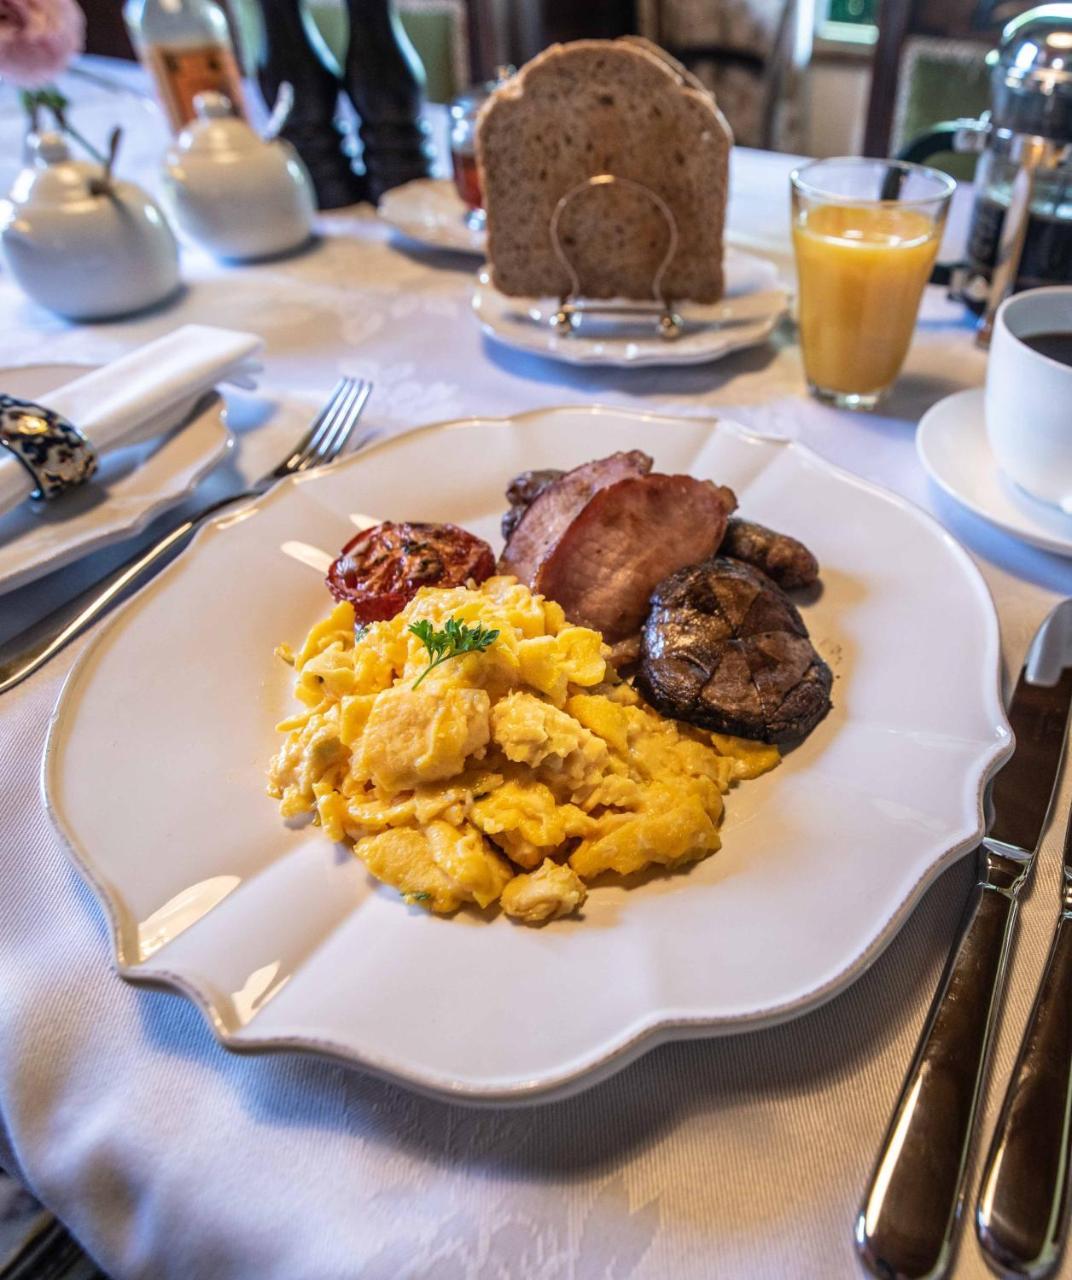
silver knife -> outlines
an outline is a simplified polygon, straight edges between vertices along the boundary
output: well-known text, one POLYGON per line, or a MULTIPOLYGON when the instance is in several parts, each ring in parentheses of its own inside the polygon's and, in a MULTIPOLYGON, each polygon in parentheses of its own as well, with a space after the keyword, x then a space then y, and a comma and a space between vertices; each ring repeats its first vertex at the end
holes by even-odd
POLYGON ((991 1144, 976 1209, 976 1230, 981 1247, 995 1266, 1031 1278, 1047 1276, 1057 1267, 1067 1227, 1070 1162, 1072 1155, 1072 875, 1072 815, 1065 831, 1061 910, 1044 971, 991 1144))
POLYGON ((959 1224, 972 1135, 1002 993, 1020 893, 1031 872, 1061 764, 1072 696, 1072 600, 1065 600, 1049 615, 1038 631, 1014 691, 1008 713, 1016 739, 1015 753, 998 773, 990 789, 993 820, 979 850, 979 878, 964 912, 960 934, 948 961, 892 1117, 856 1223, 856 1245, 866 1267, 883 1280, 936 1280, 949 1270, 959 1224))

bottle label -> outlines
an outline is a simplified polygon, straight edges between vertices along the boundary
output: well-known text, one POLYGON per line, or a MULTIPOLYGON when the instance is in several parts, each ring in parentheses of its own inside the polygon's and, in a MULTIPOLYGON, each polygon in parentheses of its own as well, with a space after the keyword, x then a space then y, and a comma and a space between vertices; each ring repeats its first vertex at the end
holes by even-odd
POLYGON ((233 52, 224 45, 214 43, 197 46, 181 46, 150 45, 144 51, 144 58, 155 82, 160 100, 173 132, 177 132, 196 115, 192 101, 197 94, 208 91, 221 92, 229 98, 237 114, 244 115, 240 76, 233 52))

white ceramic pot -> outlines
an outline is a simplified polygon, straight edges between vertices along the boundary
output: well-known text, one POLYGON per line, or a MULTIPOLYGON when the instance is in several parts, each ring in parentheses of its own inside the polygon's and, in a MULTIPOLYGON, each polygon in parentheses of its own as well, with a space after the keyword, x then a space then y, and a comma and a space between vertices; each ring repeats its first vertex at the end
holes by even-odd
POLYGON ((1072 514, 1072 367, 1030 348, 1023 339, 1043 333, 1072 333, 1072 285, 1029 290, 1007 299, 996 312, 986 379, 985 412, 987 433, 993 453, 1005 474, 1029 494, 1072 514))
POLYGON ((100 166, 71 160, 65 140, 59 134, 43 133, 28 139, 29 165, 19 173, 6 200, 0 202, 0 248, 11 275, 27 295, 46 308, 73 320, 107 319, 135 312, 167 299, 179 286, 178 245, 161 209, 139 186, 115 179, 102 187, 100 166))
POLYGON ((297 249, 310 240, 315 209, 312 181, 296 152, 285 141, 264 141, 243 121, 233 115, 230 102, 221 94, 205 93, 194 99, 198 117, 184 130, 167 154, 164 176, 165 200, 183 234, 223 259, 240 261, 266 257, 297 249))

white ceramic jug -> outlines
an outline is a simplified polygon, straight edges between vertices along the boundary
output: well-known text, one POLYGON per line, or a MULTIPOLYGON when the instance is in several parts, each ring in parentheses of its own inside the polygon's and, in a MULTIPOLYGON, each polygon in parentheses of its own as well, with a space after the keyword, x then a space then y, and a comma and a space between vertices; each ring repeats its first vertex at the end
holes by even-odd
POLYGON ((0 203, 0 247, 9 272, 27 295, 48 309, 73 320, 105 319, 128 314, 161 302, 178 289, 179 281, 177 242, 159 206, 138 185, 103 177, 101 166, 71 159, 65 139, 58 133, 42 132, 27 139, 28 165, 18 175, 8 197, 0 203))
POLYGON ((228 98, 218 93, 201 93, 194 100, 197 118, 185 128, 167 154, 164 176, 165 200, 178 226, 189 238, 224 259, 241 261, 271 256, 299 248, 310 239, 316 203, 310 177, 296 152, 283 140, 265 141, 234 113, 228 98))

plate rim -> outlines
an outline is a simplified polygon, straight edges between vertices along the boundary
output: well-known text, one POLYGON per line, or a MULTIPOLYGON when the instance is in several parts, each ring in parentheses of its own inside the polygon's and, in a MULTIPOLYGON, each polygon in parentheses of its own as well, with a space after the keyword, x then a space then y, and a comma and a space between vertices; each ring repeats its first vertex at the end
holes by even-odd
MULTIPOLYGON (((389 215, 391 206, 398 204, 398 194, 417 186, 427 187, 433 185, 454 189, 453 181, 448 178, 424 177, 411 180, 385 192, 376 212, 378 218, 387 226, 413 243, 422 247, 447 253, 461 254, 473 258, 485 259, 487 247, 486 233, 469 230, 470 240, 466 243, 460 235, 458 240, 449 242, 421 234, 410 224, 404 223, 389 215)), ((459 205, 464 208, 461 198, 457 197, 459 205)))
MULTIPOLYGON (((45 560, 5 575, 0 571, 0 597, 30 584, 108 546, 140 535, 155 519, 187 498, 202 480, 235 449, 236 439, 229 425, 226 399, 217 387, 203 397, 205 407, 198 412, 198 417, 207 417, 210 410, 216 409, 212 416, 219 429, 219 438, 213 450, 207 450, 191 471, 188 483, 181 491, 158 495, 128 523, 100 530, 50 556, 45 560), (213 401, 208 401, 209 393, 214 397, 213 401)), ((0 367, 0 377, 30 370, 79 369, 89 372, 103 367, 99 362, 65 361, 34 361, 25 364, 0 367)))
MULTIPOLYGON (((483 335, 511 350, 576 367, 645 368, 694 366, 713 363, 742 350, 747 350, 765 343, 778 325, 790 313, 791 297, 779 279, 771 290, 782 296, 781 307, 763 320, 754 322, 762 325, 763 332, 747 339, 730 340, 728 345, 716 351, 694 351, 687 354, 679 345, 671 343, 662 351, 646 353, 602 353, 581 347, 571 347, 565 340, 550 348, 537 341, 529 343, 514 340, 491 322, 483 299, 487 296, 506 298, 491 282, 489 266, 485 264, 477 271, 469 304, 483 335)), ((724 248, 741 257, 757 261, 776 269, 769 259, 733 245, 727 239, 724 248)))
POLYGON ((981 415, 985 388, 980 386, 960 390, 944 397, 926 410, 920 420, 916 435, 916 453, 930 480, 962 508, 994 528, 1032 547, 1066 558, 1072 557, 1072 535, 1066 540, 1060 540, 1045 533, 1014 526, 955 488, 935 465, 927 445, 940 429, 937 425, 943 413, 952 411, 952 402, 958 400, 964 402, 978 400, 981 415))
MULTIPOLYGON (((1012 755, 1015 744, 1004 706, 1000 627, 990 588, 967 551, 935 517, 906 498, 825 459, 807 445, 779 434, 758 431, 715 413, 692 417, 601 404, 540 407, 510 415, 474 415, 425 425, 377 441, 366 450, 331 465, 334 470, 358 464, 373 450, 383 452, 414 436, 483 425, 502 427, 564 413, 690 424, 709 420, 742 436, 783 447, 883 501, 889 502, 936 534, 953 551, 987 609, 987 645, 994 659, 990 681, 983 680, 1000 737, 980 751, 973 767, 979 771, 974 808, 975 826, 938 852, 865 947, 844 968, 825 983, 793 999, 757 1012, 711 1018, 703 1015, 665 1016, 656 1012, 588 1057, 558 1072, 506 1087, 473 1085, 412 1068, 311 1035, 260 1037, 228 1033, 209 993, 181 972, 157 967, 148 974, 124 957, 119 920, 119 899, 76 838, 52 793, 62 751, 61 736, 76 711, 76 694, 100 645, 121 625, 127 609, 150 592, 161 590, 184 556, 176 557, 155 577, 120 606, 93 634, 65 677, 49 719, 38 780, 44 808, 70 859, 98 897, 108 922, 113 966, 120 977, 135 986, 176 991, 195 1004, 220 1046, 234 1053, 312 1052, 442 1101, 473 1106, 535 1105, 563 1099, 599 1083, 660 1044, 682 1039, 719 1037, 772 1027, 819 1008, 861 978, 898 934, 924 893, 947 869, 978 844, 985 832, 984 795, 991 779, 1012 755)), ((192 548, 225 531, 237 514, 276 502, 294 486, 315 481, 326 469, 286 478, 261 497, 222 513, 202 527, 188 545, 192 548)))

